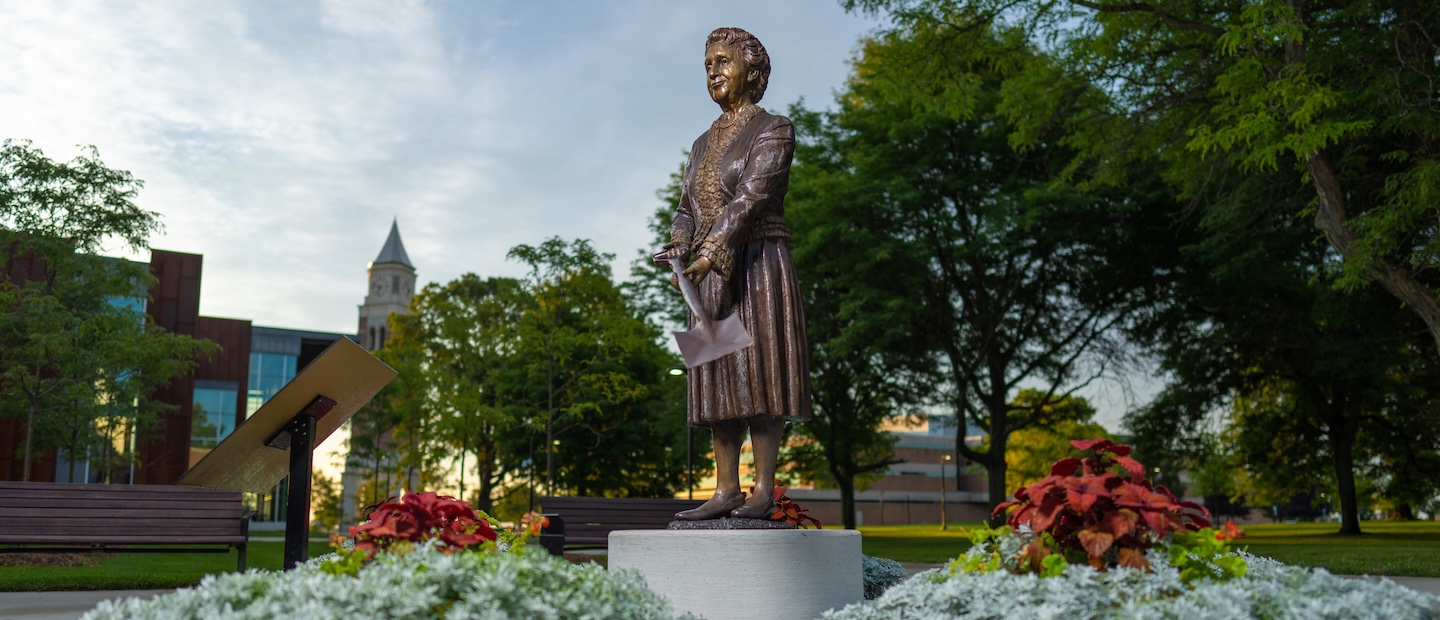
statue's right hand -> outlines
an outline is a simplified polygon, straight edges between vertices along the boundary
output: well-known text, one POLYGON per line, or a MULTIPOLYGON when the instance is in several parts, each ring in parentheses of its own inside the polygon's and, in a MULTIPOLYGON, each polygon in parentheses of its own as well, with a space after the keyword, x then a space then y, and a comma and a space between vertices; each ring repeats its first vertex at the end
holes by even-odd
POLYGON ((683 259, 690 254, 690 247, 674 243, 670 243, 665 245, 661 251, 652 255, 652 262, 663 267, 668 267, 671 259, 678 258, 683 259))

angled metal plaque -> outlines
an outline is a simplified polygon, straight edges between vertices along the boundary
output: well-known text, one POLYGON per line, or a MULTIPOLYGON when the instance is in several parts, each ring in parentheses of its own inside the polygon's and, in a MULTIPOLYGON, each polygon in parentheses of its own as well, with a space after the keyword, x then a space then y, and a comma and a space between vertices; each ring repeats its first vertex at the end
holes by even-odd
POLYGON ((290 471, 289 449, 279 449, 265 445, 279 435, 292 420, 320 397, 334 401, 334 407, 317 419, 315 437, 312 444, 318 446, 395 377, 396 371, 347 338, 340 338, 327 349, 179 479, 177 484, 256 493, 269 493, 290 471))

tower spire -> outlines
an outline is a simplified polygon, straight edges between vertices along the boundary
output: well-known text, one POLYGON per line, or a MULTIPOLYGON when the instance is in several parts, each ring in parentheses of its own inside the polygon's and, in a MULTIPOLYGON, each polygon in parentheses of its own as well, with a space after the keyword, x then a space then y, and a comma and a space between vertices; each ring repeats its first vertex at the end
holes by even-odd
POLYGON ((392 223, 392 227, 381 251, 371 263, 375 265, 389 263, 401 264, 407 267, 414 268, 406 252, 398 230, 398 217, 392 223))

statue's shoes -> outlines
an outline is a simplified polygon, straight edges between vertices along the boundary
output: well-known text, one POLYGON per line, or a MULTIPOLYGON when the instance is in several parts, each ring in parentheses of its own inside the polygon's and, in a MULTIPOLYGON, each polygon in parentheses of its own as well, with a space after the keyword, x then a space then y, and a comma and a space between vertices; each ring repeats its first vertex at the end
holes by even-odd
POLYGON ((677 520, 694 521, 717 519, 728 515, 731 511, 743 507, 745 499, 743 495, 738 495, 725 500, 716 501, 718 498, 714 497, 698 507, 676 513, 675 517, 677 520))
POLYGON ((774 502, 771 501, 762 506, 752 506, 748 504, 736 508, 729 513, 732 518, 744 518, 769 520, 774 511, 774 502))

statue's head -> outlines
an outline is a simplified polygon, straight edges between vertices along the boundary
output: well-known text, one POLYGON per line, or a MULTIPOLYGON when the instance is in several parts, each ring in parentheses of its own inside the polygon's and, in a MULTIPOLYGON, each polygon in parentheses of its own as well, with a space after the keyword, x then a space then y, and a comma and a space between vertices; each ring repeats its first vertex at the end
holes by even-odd
POLYGON ((759 103, 767 87, 771 68, 769 55, 758 39, 743 29, 726 27, 717 29, 710 33, 706 41, 705 63, 707 76, 707 87, 713 99, 724 108, 728 110, 747 103, 759 103))

